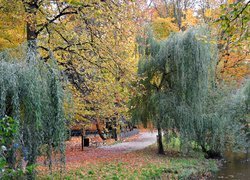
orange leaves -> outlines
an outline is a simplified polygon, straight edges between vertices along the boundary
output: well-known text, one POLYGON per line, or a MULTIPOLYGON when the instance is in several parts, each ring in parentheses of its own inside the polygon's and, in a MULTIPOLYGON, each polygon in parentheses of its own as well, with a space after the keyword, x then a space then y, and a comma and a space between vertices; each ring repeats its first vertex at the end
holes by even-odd
POLYGON ((243 80, 245 77, 250 75, 249 62, 249 55, 247 54, 242 54, 242 52, 236 51, 235 52, 231 52, 221 57, 221 60, 218 66, 219 74, 219 78, 223 79, 230 82, 230 81, 234 80, 239 81, 243 80))

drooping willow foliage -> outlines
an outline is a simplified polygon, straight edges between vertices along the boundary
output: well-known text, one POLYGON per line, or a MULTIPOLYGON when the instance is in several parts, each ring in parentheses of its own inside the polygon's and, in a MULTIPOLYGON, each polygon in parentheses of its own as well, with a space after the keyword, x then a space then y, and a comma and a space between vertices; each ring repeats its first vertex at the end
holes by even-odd
POLYGON ((246 103, 243 103, 248 94, 239 92, 232 96, 231 91, 221 87, 216 83, 216 69, 217 57, 218 51, 207 27, 202 27, 198 28, 194 28, 182 33, 178 33, 171 35, 166 41, 156 41, 149 30, 145 42, 141 41, 142 46, 140 48, 141 58, 139 64, 139 75, 142 77, 140 83, 143 93, 139 94, 132 102, 132 112, 134 119, 139 119, 145 123, 149 120, 160 124, 167 132, 177 132, 181 140, 182 150, 188 150, 192 142, 196 142, 204 151, 220 152, 225 149, 226 145, 230 142, 232 146, 237 144, 242 146, 245 142, 242 126, 239 120, 247 113, 246 103))
POLYGON ((53 161, 57 161, 54 157, 59 157, 60 162, 64 162, 64 144, 66 132, 65 125, 65 117, 63 105, 64 101, 64 91, 62 87, 59 71, 52 59, 45 64, 34 51, 29 49, 26 45, 24 45, 16 49, 7 50, 0 53, 0 116, 4 116, 7 115, 13 117, 18 123, 18 132, 11 147, 7 147, 13 150, 12 158, 13 160, 9 162, 14 168, 15 164, 19 164, 15 151, 20 150, 21 159, 28 160, 29 165, 35 164, 38 156, 41 155, 45 155, 48 159, 50 168, 52 167, 52 153, 59 153, 59 156, 54 156, 53 161))

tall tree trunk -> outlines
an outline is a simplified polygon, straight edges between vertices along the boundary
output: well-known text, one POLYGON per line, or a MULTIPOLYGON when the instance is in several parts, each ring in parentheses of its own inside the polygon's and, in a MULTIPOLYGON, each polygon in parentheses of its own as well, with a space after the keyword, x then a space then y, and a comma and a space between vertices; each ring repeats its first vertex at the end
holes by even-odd
POLYGON ((181 19, 182 15, 182 11, 180 6, 180 2, 181 1, 178 0, 174 1, 173 5, 174 15, 174 16, 178 25, 178 27, 181 31, 182 24, 182 20, 181 19))
POLYGON ((162 140, 162 130, 158 122, 157 126, 158 132, 157 140, 158 148, 158 153, 161 154, 165 154, 164 151, 162 140))
MULTIPOLYGON (((31 56, 37 54, 37 22, 36 17, 39 6, 38 5, 38 0, 30 0, 28 1, 23 1, 27 15, 26 33, 26 35, 28 46, 28 55, 31 54, 31 56)), ((31 57, 28 57, 27 61, 29 62, 31 59, 31 57)))
POLYGON ((27 41, 35 41, 37 39, 36 24, 37 26, 36 16, 38 9, 38 7, 37 0, 30 0, 29 2, 25 2, 25 4, 24 4, 27 15, 27 21, 26 28, 27 32, 26 37, 27 35, 27 41))
POLYGON ((100 127, 98 119, 96 121, 96 128, 100 137, 103 139, 101 140, 106 140, 106 139, 103 135, 101 130, 100 127))

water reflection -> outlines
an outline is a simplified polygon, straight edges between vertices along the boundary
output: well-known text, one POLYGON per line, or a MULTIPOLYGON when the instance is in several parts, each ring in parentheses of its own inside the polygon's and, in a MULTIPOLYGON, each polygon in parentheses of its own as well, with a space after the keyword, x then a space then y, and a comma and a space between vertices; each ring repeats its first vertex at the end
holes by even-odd
POLYGON ((225 179, 250 180, 250 159, 249 154, 243 153, 236 153, 228 152, 226 153, 225 154, 225 161, 223 165, 220 169, 216 176, 216 179, 225 179))

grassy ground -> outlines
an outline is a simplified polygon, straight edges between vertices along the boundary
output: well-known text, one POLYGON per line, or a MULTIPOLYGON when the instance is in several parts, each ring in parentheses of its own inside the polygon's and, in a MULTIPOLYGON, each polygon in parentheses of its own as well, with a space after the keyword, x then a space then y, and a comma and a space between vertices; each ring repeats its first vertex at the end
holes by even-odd
POLYGON ((211 175, 211 172, 215 172, 217 169, 216 160, 209 160, 205 159, 201 153, 195 152, 188 156, 182 156, 181 154, 174 150, 166 152, 166 155, 158 155, 156 152, 156 146, 154 145, 143 150, 127 153, 121 154, 118 156, 113 156, 105 159, 101 158, 93 163, 85 163, 77 167, 67 168, 64 174, 54 173, 53 176, 47 175, 40 175, 39 179, 60 179, 66 179, 70 180, 75 179, 111 179, 115 180, 122 179, 166 179, 200 179, 205 178, 211 175))

